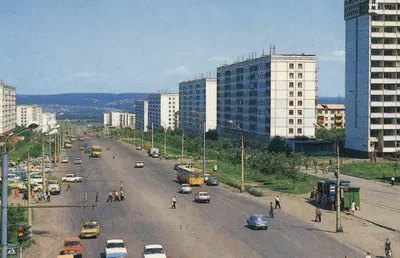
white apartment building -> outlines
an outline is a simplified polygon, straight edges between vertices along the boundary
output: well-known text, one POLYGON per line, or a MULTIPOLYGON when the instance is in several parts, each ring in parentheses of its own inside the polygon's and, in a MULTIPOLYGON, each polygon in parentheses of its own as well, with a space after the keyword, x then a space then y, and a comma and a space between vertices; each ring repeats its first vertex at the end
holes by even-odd
POLYGON ((111 111, 113 112, 103 113, 103 125, 118 128, 124 128, 128 127, 131 128, 135 128, 135 114, 123 112, 121 112, 111 111))
POLYGON ((149 94, 148 99, 148 126, 150 129, 153 125, 153 129, 166 128, 173 130, 176 128, 175 114, 179 109, 179 93, 152 93, 154 94, 149 94))
POLYGON ((264 55, 258 58, 249 58, 244 61, 222 66, 217 68, 218 99, 217 120, 218 129, 235 129, 225 121, 231 120, 235 123, 239 124, 243 131, 264 138, 269 138, 277 136, 292 138, 298 136, 315 137, 316 109, 316 55, 282 55, 271 54, 273 55, 264 55))
POLYGON ((56 117, 56 113, 50 112, 41 112, 41 114, 39 120, 39 127, 42 133, 46 133, 55 128, 56 128, 57 124, 56 117))
POLYGON ((345 105, 343 104, 318 104, 317 109, 317 123, 320 125, 324 126, 327 130, 334 129, 344 129, 345 127, 345 105))
POLYGON ((345 100, 347 121, 346 126, 346 138, 345 147, 355 154, 365 157, 374 152, 382 155, 396 152, 400 150, 400 51, 399 47, 400 41, 400 0, 360 0, 354 1, 344 0, 344 17, 346 24, 346 72, 345 85, 346 93, 345 100))
POLYGON ((0 119, 0 136, 4 136, 5 135, 13 129, 15 128, 16 122, 16 88, 14 87, 9 86, 1 82, 0 83, 0 119))
POLYGON ((201 79, 181 82, 179 85, 179 120, 180 126, 184 129, 199 133, 203 133, 203 122, 205 118, 205 127, 206 131, 216 129, 217 123, 217 80, 214 78, 203 78, 201 79))
POLYGON ((146 100, 136 100, 135 102, 135 106, 136 124, 136 129, 141 130, 142 130, 145 132, 147 132, 148 126, 148 101, 146 100))
POLYGON ((20 126, 26 127, 33 123, 40 125, 40 121, 42 113, 42 109, 40 106, 36 105, 17 105, 16 116, 17 118, 16 123, 19 127, 20 126))

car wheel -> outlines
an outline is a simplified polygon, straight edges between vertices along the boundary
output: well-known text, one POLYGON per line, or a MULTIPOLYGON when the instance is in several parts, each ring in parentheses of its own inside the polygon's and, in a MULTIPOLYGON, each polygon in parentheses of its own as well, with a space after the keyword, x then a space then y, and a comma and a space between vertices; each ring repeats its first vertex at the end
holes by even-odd
POLYGON ((191 192, 190 190, 189 194, 193 193, 191 192))
POLYGON ((206 201, 209 203, 210 203, 210 200, 206 201))
POLYGON ((267 230, 268 228, 269 227, 264 227, 264 230, 267 230))
POLYGON ((74 183, 78 183, 78 180, 74 180, 74 183))

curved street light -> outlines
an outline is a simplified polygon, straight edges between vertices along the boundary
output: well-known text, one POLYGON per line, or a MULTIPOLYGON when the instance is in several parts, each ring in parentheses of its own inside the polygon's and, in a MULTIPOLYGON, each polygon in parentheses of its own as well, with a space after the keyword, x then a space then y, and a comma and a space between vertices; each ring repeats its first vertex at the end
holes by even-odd
POLYGON ((240 130, 241 134, 241 187, 240 191, 243 192, 245 191, 244 186, 244 141, 243 130, 240 126, 240 125, 236 123, 231 120, 226 120, 226 122, 230 124, 240 130))
POLYGON ((206 132, 206 120, 205 116, 201 114, 196 111, 193 111, 193 113, 203 119, 203 165, 202 170, 204 175, 206 172, 206 136, 205 138, 206 132))

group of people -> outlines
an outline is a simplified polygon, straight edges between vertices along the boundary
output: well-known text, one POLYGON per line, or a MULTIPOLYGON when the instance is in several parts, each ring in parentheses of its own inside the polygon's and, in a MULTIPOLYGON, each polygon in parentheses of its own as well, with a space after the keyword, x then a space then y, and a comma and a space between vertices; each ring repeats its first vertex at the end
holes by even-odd
POLYGON ((125 199, 124 193, 123 190, 123 183, 121 180, 120 184, 120 188, 119 192, 118 190, 114 188, 113 191, 109 191, 108 196, 108 198, 106 202, 124 201, 125 199))
POLYGON ((51 193, 48 191, 44 191, 42 194, 41 192, 35 193, 32 189, 32 193, 31 194, 33 199, 36 203, 40 201, 49 202, 51 201, 51 193))

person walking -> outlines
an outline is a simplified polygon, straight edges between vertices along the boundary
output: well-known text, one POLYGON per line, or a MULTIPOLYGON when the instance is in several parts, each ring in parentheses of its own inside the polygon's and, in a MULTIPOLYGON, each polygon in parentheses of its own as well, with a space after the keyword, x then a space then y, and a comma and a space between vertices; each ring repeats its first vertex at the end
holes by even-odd
POLYGON ((385 255, 389 256, 390 254, 391 256, 391 243, 389 239, 390 238, 387 238, 385 244, 385 255))
POLYGON ((356 205, 354 200, 352 200, 350 208, 351 213, 354 214, 354 213, 356 209, 356 205))
POLYGON ((123 187, 123 183, 124 182, 120 181, 120 191, 122 191, 123 187))
POLYGON ((321 212, 320 208, 318 208, 316 209, 316 213, 315 222, 319 221, 317 222, 321 222, 321 212))
POLYGON ((172 203, 173 203, 171 208, 174 209, 176 209, 176 205, 177 199, 176 201, 176 196, 174 195, 172 199, 172 203))
POLYGON ((106 202, 112 202, 113 200, 113 194, 110 190, 108 193, 108 198, 106 202))
POLYGON ((115 201, 120 201, 119 195, 118 191, 116 191, 115 196, 115 201))
POLYGON ((394 186, 395 182, 395 178, 393 175, 391 178, 391 185, 394 186))
POLYGON ((121 189, 120 194, 121 197, 120 200, 123 201, 125 200, 124 193, 121 189))
POLYGON ((369 252, 367 252, 367 256, 366 254, 365 258, 373 258, 371 257, 369 252))
POLYGON ((44 203, 45 202, 47 202, 47 195, 46 191, 44 191, 43 196, 44 203))
POLYGON ((269 212, 270 218, 274 218, 274 211, 273 204, 274 203, 270 202, 269 212))
POLYGON ((112 197, 113 201, 115 201, 116 193, 116 189, 114 188, 112 197))
POLYGON ((69 191, 67 190, 72 191, 71 186, 71 182, 68 182, 66 191, 69 191))
POLYGON ((281 209, 280 200, 278 194, 275 199, 275 208, 276 210, 278 206, 280 210, 281 209))
POLYGON ((47 191, 47 201, 50 202, 51 202, 51 195, 50 191, 47 191))
POLYGON ((99 203, 99 194, 100 193, 96 192, 95 203, 99 203))
POLYGON ((87 192, 85 190, 84 192, 84 202, 87 202, 88 200, 87 192))

